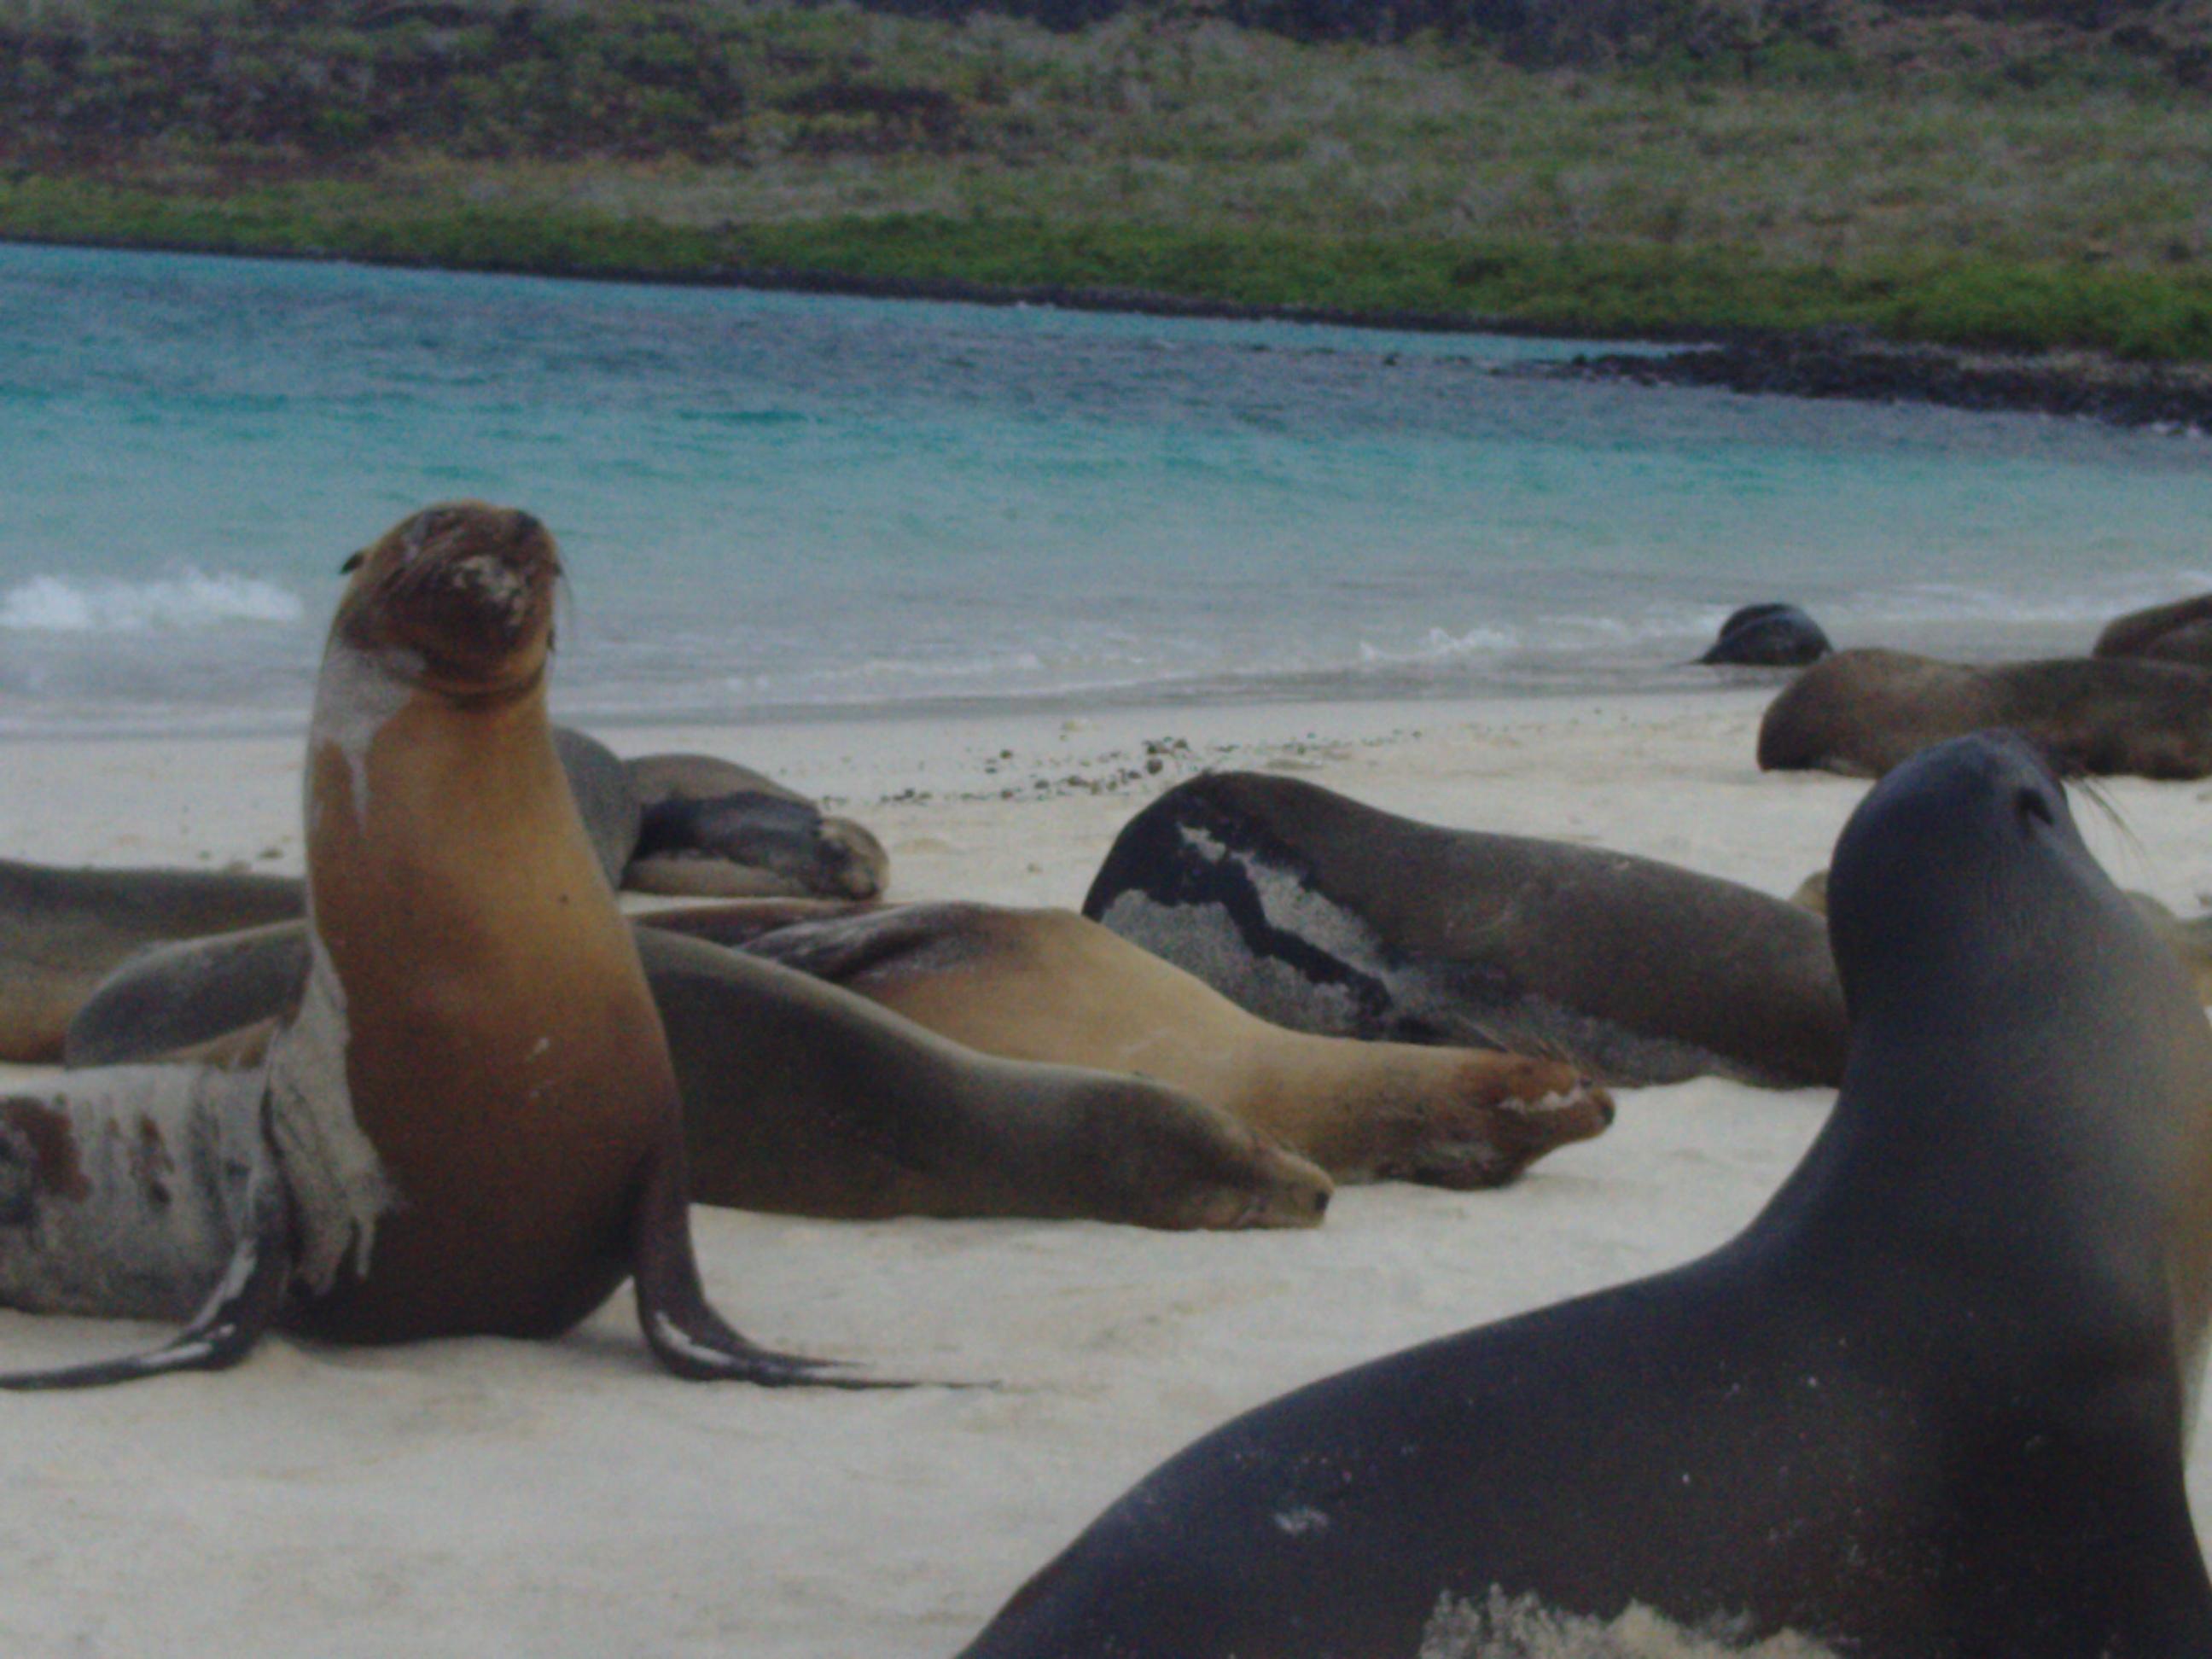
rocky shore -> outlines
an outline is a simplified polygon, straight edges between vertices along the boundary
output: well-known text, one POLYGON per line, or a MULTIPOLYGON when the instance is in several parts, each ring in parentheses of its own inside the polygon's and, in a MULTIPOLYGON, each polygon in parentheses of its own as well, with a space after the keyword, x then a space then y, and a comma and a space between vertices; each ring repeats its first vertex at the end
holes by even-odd
POLYGON ((2091 353, 2008 354, 1888 342, 1859 330, 1823 330, 1796 335, 1742 337, 1669 354, 1583 354, 1560 362, 1513 366, 1512 373, 1577 379, 1624 380, 1641 385, 1720 386, 1740 392, 1935 404, 1981 411, 2013 411, 2092 418, 2122 426, 2185 432, 2212 432, 2212 366, 2135 363, 2091 353))

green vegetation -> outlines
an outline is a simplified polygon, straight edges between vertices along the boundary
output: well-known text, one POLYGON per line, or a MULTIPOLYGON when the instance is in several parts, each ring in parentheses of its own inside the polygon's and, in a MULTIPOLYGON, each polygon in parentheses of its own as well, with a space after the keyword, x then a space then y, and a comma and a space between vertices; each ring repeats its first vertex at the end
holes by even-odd
POLYGON ((1504 319, 1602 333, 1862 323, 1898 337, 2026 348, 2090 347, 2153 360, 2212 358, 2212 5, 2036 5, 1848 9, 1813 0, 1590 0, 1571 38, 1502 0, 1441 0, 1375 14, 1425 26, 1396 44, 1297 38, 1220 21, 1342 17, 1322 4, 1146 6, 1071 33, 997 15, 955 21, 766 3, 280 6, 243 0, 0 0, 0 234, 250 252, 315 252, 475 267, 710 280, 766 270, 864 281, 1146 293, 1247 305, 1504 319))

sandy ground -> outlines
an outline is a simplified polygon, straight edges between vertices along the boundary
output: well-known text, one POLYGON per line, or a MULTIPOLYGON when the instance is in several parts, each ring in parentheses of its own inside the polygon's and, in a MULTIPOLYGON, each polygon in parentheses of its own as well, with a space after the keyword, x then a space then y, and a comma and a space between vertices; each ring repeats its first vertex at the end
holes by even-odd
MULTIPOLYGON (((1753 1213, 1820 1126, 1831 1097, 1705 1082, 1626 1093, 1611 1133, 1557 1154, 1511 1190, 1462 1195, 1392 1186, 1346 1190, 1314 1233, 1187 1237, 1091 1224, 805 1222, 695 1209, 708 1281, 723 1310, 757 1340, 860 1361, 886 1376, 996 1381, 997 1389, 848 1395, 683 1385, 652 1368, 622 1299, 562 1342, 459 1341, 356 1352, 272 1339, 238 1371, 82 1395, 0 1397, 0 1650, 11 1655, 738 1655, 772 1659, 949 1655, 1093 1513, 1167 1454, 1238 1410, 1354 1360, 1681 1261, 1724 1239, 1753 1213)), ((1760 777, 1750 759, 1763 690, 1740 687, 1637 701, 1109 713, 1095 718, 945 719, 604 734, 625 753, 682 748, 726 754, 832 798, 878 830, 894 855, 894 896, 1076 904, 1117 827, 1156 790, 1205 764, 1273 767, 1437 822, 1586 841, 1667 859, 1785 895, 1818 866, 1864 786, 1838 779, 1760 777)), ((0 744, 0 854, 54 861, 299 867, 295 742, 0 744)), ((2194 914, 2212 886, 2205 787, 2119 781, 2106 791, 2124 825, 2082 811, 2092 845, 2118 879, 2194 914)), ((16 1367, 108 1352, 158 1334, 143 1328, 0 1314, 0 1358, 16 1367)), ((2198 1510, 2212 1497, 2212 1451, 2191 1469, 2198 1510)))

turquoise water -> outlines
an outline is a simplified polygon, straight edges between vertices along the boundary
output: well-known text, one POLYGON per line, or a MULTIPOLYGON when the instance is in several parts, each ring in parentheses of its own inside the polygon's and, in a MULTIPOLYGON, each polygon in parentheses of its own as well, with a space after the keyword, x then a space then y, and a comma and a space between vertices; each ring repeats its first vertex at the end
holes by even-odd
POLYGON ((1577 349, 1557 343, 53 249, 0 247, 0 731, 282 728, 300 720, 343 557, 416 506, 465 494, 530 507, 562 537, 573 575, 556 701, 571 717, 618 721, 982 704, 1346 697, 1695 686, 1711 675, 1683 667, 1735 605, 1783 598, 1807 605, 1841 643, 1891 643, 1960 655, 2079 649, 2114 611, 2212 586, 2212 451, 2201 440, 2047 419, 1542 381, 1497 371, 1577 349))

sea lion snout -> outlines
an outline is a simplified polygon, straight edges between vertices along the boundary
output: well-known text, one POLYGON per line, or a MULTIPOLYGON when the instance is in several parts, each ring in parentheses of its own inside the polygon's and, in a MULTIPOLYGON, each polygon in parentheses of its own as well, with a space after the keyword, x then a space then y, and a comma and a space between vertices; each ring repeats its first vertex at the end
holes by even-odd
POLYGON ((457 501, 425 508, 401 522, 363 554, 338 619, 339 630, 364 646, 403 647, 420 654, 433 672, 467 681, 520 671, 526 678, 538 672, 532 645, 550 645, 552 601, 562 570, 556 544, 542 522, 528 513, 476 501, 457 501))

